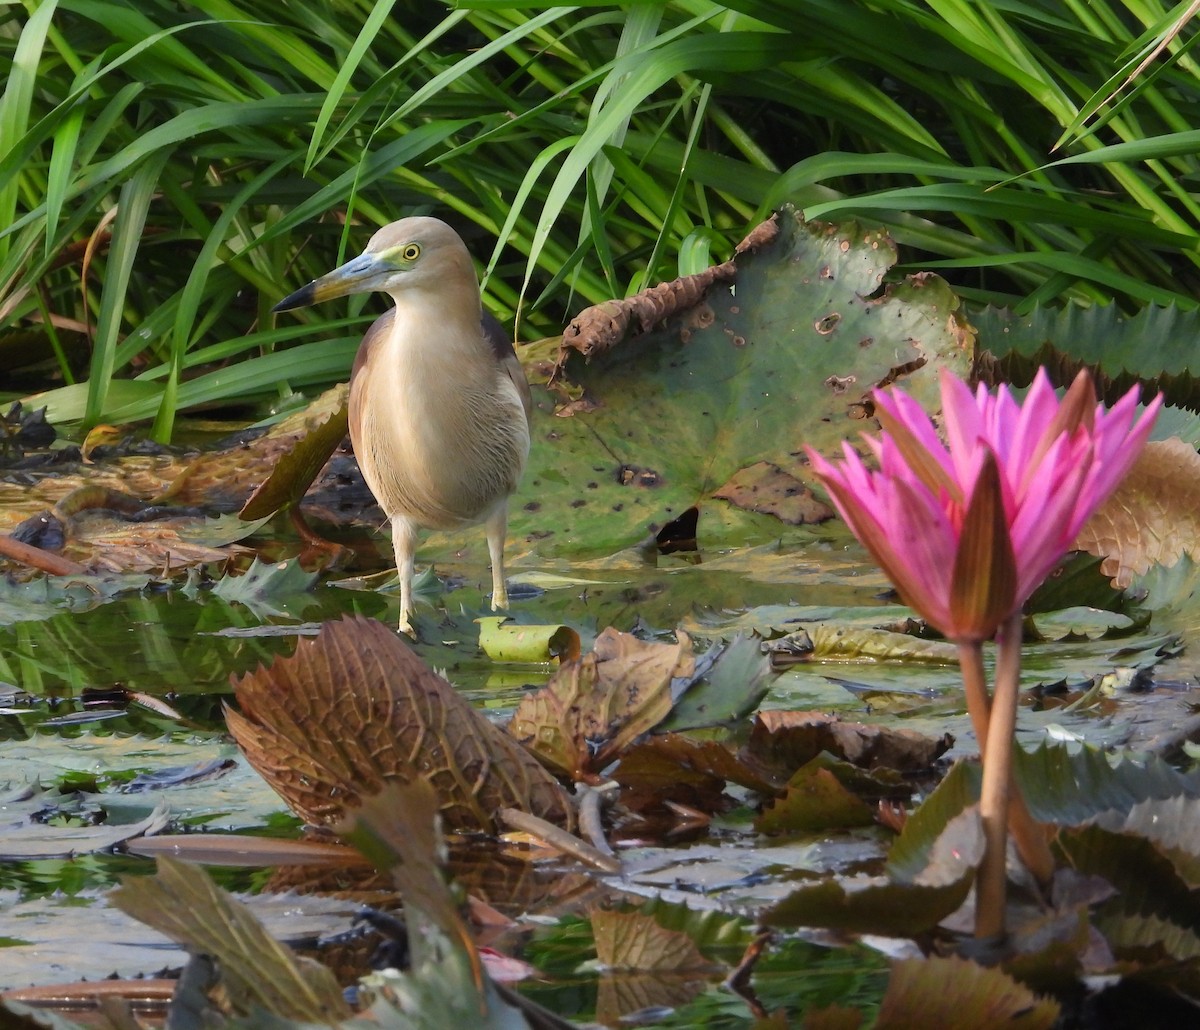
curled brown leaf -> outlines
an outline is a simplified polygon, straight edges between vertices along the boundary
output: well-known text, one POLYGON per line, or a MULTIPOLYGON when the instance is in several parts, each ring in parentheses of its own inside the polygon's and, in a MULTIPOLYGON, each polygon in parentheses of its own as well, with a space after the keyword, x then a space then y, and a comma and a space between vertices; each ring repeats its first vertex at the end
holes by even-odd
POLYGON ((374 620, 356 617, 325 624, 316 638, 300 641, 295 652, 234 681, 239 709, 226 708, 227 724, 252 765, 300 816, 313 824, 335 824, 363 799, 390 782, 407 784, 420 777, 433 784, 446 829, 493 832, 498 810, 516 807, 563 826, 571 822, 570 800, 561 785, 513 739, 475 710, 388 628, 374 620))

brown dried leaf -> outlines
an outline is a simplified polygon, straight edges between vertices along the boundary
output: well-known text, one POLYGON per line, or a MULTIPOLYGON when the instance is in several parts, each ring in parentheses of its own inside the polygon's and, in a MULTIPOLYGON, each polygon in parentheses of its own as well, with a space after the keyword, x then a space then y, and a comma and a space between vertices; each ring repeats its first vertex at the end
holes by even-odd
POLYGON ((518 808, 560 825, 570 825, 571 809, 565 790, 515 741, 474 709, 390 630, 375 620, 356 617, 325 624, 317 638, 299 641, 295 653, 234 681, 240 711, 226 708, 228 726, 250 762, 299 816, 315 824, 339 823, 363 797, 379 792, 387 782, 408 783, 419 777, 429 780, 438 794, 441 814, 447 829, 493 831, 495 812, 504 807, 518 808))
MULTIPOLYGON (((308 452, 314 443, 319 451, 328 443, 331 451, 338 441, 329 441, 329 436, 345 425, 348 385, 342 384, 325 392, 305 408, 286 417, 261 436, 244 445, 199 454, 175 475, 160 500, 171 499, 173 503, 213 505, 216 497, 222 507, 240 508, 250 494, 274 478, 274 470, 282 463, 286 472, 300 476, 299 468, 315 461, 314 454, 308 452), (314 438, 308 445, 304 442, 310 437, 314 438)), ((324 462, 323 458, 313 472, 314 476, 324 462)), ((266 515, 268 505, 259 513, 266 515)))
POLYGON ((692 939, 684 932, 664 928, 650 916, 636 911, 625 912, 597 909, 590 915, 599 963, 607 969, 670 972, 710 969, 713 964, 704 957, 692 939))
POLYGON ((108 896, 116 907, 192 950, 214 957, 233 1006, 243 1015, 259 1007, 279 1017, 330 1025, 351 1015, 332 972, 318 963, 294 957, 289 948, 275 940, 249 910, 216 885, 202 868, 161 856, 155 877, 125 877, 123 886, 108 896))
POLYGON ((846 722, 825 713, 771 710, 756 714, 750 737, 739 755, 745 764, 759 770, 763 776, 781 786, 789 780, 796 770, 823 752, 827 752, 866 769, 888 768, 903 771, 927 770, 952 744, 954 739, 947 734, 936 740, 907 729, 846 722))
POLYGON ((817 497, 804 482, 771 462, 761 461, 737 471, 713 496, 727 501, 741 509, 772 515, 787 523, 795 525, 819 523, 834 517, 833 509, 817 497))
POLYGON ((755 227, 736 249, 735 258, 697 273, 647 288, 632 297, 606 301, 585 309, 564 330, 558 360, 560 369, 565 363, 569 349, 577 350, 586 357, 611 349, 628 336, 646 332, 659 322, 701 303, 713 282, 732 280, 736 273, 736 256, 748 251, 753 251, 772 242, 778 233, 777 214, 768 219, 755 227))
POLYGON ((1121 485, 1082 528, 1075 546, 1105 559, 1100 570, 1122 588, 1128 587, 1135 576, 1145 573, 1153 564, 1172 565, 1185 553, 1200 559, 1200 456, 1193 446, 1177 438, 1149 442, 1121 485))
POLYGON ((577 779, 585 779, 602 769, 628 745, 662 721, 672 709, 671 683, 676 677, 689 678, 694 675, 695 664, 689 637, 680 630, 676 644, 645 642, 609 627, 600 634, 591 653, 561 666, 545 688, 523 699, 508 725, 509 733, 551 768, 577 779))
POLYGON ((284 450, 269 474, 254 490, 240 512, 241 519, 252 521, 291 507, 299 502, 348 432, 348 390, 339 390, 323 398, 329 407, 310 406, 304 413, 308 416, 305 433, 289 441, 291 446, 284 450))
POLYGON ((706 793, 722 790, 728 780, 763 793, 772 793, 778 786, 742 765, 734 752, 723 743, 713 740, 700 740, 680 734, 671 733, 654 736, 625 751, 612 777, 624 786, 643 791, 654 791, 669 794, 674 787, 685 786, 706 793))

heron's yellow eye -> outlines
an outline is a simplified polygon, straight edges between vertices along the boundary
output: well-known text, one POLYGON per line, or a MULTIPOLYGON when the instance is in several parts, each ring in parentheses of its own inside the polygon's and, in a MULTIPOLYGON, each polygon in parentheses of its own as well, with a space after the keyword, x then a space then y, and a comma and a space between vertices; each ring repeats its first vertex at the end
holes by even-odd
POLYGON ((414 261, 420 256, 421 250, 420 246, 414 243, 410 243, 404 247, 401 253, 404 260, 409 261, 414 261))

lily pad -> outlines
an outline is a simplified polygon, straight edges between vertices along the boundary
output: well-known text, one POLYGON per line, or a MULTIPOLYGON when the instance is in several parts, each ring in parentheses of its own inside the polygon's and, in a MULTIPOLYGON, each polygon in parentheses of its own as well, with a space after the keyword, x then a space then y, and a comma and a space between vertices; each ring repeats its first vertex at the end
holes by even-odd
MULTIPOLYGON (((806 222, 789 209, 780 215, 778 236, 770 245, 739 258, 733 283, 713 285, 706 300, 659 331, 636 337, 588 363, 574 355, 566 364, 567 386, 554 396, 539 384, 530 463, 510 521, 510 532, 543 554, 604 553, 633 544, 695 504, 701 504, 699 539, 708 547, 745 531, 755 517, 711 499, 718 492, 741 498, 750 468, 769 463, 772 476, 786 475, 794 497, 814 482, 801 455, 803 443, 830 451, 855 432, 871 409, 863 403, 871 387, 901 378, 917 399, 937 407, 936 369, 945 365, 966 374, 972 356, 973 334, 959 314, 959 300, 941 278, 922 274, 885 287, 882 282, 896 260, 895 245, 883 231, 806 222)), ((534 352, 525 357, 531 369, 542 355, 534 352)), ((762 507, 749 492, 747 508, 762 507)))

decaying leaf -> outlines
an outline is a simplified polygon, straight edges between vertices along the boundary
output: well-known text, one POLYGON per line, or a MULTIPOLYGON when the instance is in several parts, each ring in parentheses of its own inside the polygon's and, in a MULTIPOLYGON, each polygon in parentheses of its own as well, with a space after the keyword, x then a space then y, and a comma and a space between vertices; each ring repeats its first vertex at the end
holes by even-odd
POLYGON ((746 510, 773 515, 788 524, 798 525, 819 523, 833 517, 834 511, 826 502, 818 498, 806 484, 774 463, 761 461, 738 471, 712 495, 746 510))
POLYGON ((1058 1018, 1060 1007, 1054 1000, 1038 996, 1001 970, 985 967, 965 959, 934 957, 926 959, 906 959, 893 964, 887 990, 874 1025, 881 1030, 898 1030, 909 1027, 1003 1027, 1024 1030, 1050 1030, 1058 1018))
POLYGON ((232 1008, 244 1016, 259 1007, 277 1016, 328 1025, 351 1015, 332 972, 315 962, 295 958, 287 947, 277 942, 247 908, 222 891, 201 868, 160 856, 155 877, 125 877, 123 886, 110 894, 110 900, 118 908, 199 953, 215 958, 232 1008))
POLYGON ((624 912, 597 908, 590 916, 599 962, 605 969, 672 972, 713 969, 713 964, 700 951, 688 934, 663 927, 650 915, 636 911, 624 912))
POLYGON ((1195 447, 1177 438, 1149 442, 1120 486, 1086 523, 1076 541, 1076 546, 1104 559, 1100 570, 1122 588, 1128 587, 1136 575, 1144 574, 1154 565, 1174 565, 1182 555, 1200 556, 1200 459, 1195 447))
POLYGON ((871 825, 875 821, 872 809, 844 786, 830 770, 809 762, 797 772, 789 782, 782 796, 765 808, 755 821, 755 829, 763 833, 774 833, 813 830, 832 830, 871 825))
POLYGON ((565 361, 565 352, 569 347, 588 357, 612 348, 628 335, 646 332, 658 322, 699 304, 713 283, 734 280, 736 273, 736 256, 757 249, 770 243, 778 233, 778 214, 774 214, 756 227, 736 247, 735 258, 697 273, 644 289, 632 297, 604 302, 585 309, 569 324, 564 332, 561 345, 564 353, 559 360, 560 365, 565 361))
POLYGON ((825 713, 772 710, 758 713, 744 751, 748 761, 754 761, 766 775, 781 784, 786 783, 794 771, 824 751, 867 769, 886 768, 904 771, 926 770, 953 745, 953 738, 947 735, 935 740, 905 728, 893 729, 887 727, 842 721, 825 713))
POLYGON ((717 740, 699 740, 680 734, 662 734, 638 743, 625 752, 613 774, 614 779, 628 789, 663 799, 685 800, 710 812, 716 807, 727 782, 735 782, 765 794, 773 793, 777 786, 755 769, 744 766, 731 748, 717 740))
POLYGON ((503 807, 519 808, 561 825, 570 824, 571 808, 565 791, 519 744, 475 710, 388 628, 374 620, 356 617, 325 624, 317 637, 299 642, 295 653, 234 681, 240 711, 226 708, 227 724, 250 762, 301 817, 315 824, 337 823, 365 796, 378 792, 387 781, 407 783, 418 777, 429 780, 437 792, 446 829, 494 832, 494 814, 503 807))
POLYGON ((241 509, 240 516, 249 521, 264 517, 297 504, 348 432, 348 386, 344 384, 322 395, 318 403, 306 408, 306 432, 284 440, 284 446, 270 473, 254 490, 241 509))
POLYGON ((562 664, 545 688, 522 699, 509 724, 509 733, 552 769, 576 779, 587 779, 604 768, 623 748, 661 722, 672 708, 671 683, 676 678, 691 678, 695 665, 689 637, 680 631, 675 645, 641 641, 635 637, 609 628, 598 636, 593 651, 580 659, 562 664))

